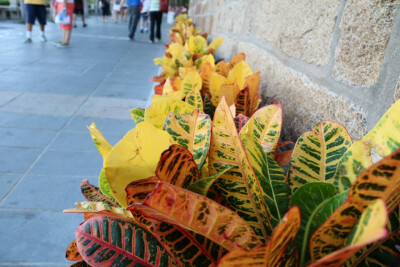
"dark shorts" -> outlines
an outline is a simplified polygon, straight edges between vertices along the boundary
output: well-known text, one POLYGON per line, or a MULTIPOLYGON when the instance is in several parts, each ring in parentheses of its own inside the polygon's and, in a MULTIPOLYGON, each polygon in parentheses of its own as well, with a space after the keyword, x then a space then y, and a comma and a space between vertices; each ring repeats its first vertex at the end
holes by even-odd
POLYGON ((30 24, 34 24, 36 17, 39 22, 40 25, 46 25, 46 7, 45 5, 25 4, 26 10, 26 22, 30 24))

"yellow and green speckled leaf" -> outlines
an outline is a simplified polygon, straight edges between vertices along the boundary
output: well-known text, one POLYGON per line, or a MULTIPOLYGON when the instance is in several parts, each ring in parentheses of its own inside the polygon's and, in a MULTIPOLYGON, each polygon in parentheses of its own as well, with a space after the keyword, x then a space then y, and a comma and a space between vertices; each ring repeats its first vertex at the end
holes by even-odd
POLYGON ((227 255, 223 257, 218 266, 221 267, 246 266, 269 267, 282 266, 281 264, 285 261, 284 254, 286 249, 293 241, 300 226, 300 212, 298 207, 292 207, 285 215, 279 225, 274 230, 270 239, 264 246, 250 250, 239 249, 231 251, 227 255))
POLYGON ((240 136, 247 134, 253 135, 257 142, 262 146, 265 153, 269 156, 274 159, 275 157, 275 151, 280 137, 282 125, 282 109, 280 103, 275 105, 269 105, 260 109, 256 112, 252 116, 241 130, 240 132, 240 136))
POLYGON ((144 109, 136 108, 135 108, 130 111, 130 113, 132 118, 135 122, 137 124, 143 121, 144 121, 144 109))
POLYGON ((190 36, 188 42, 187 41, 189 48, 189 52, 191 55, 196 54, 204 54, 207 50, 208 45, 206 40, 203 36, 199 35, 195 36, 190 36))
POLYGON ((149 123, 158 128, 162 128, 167 115, 171 112, 178 114, 192 113, 193 110, 195 110, 195 107, 183 101, 177 99, 166 97, 161 97, 163 98, 154 99, 150 107, 145 110, 145 121, 149 123))
POLYGON ((213 55, 211 54, 207 55, 206 55, 199 58, 195 61, 195 65, 196 67, 199 71, 202 70, 204 64, 208 63, 211 64, 212 68, 216 67, 215 66, 215 60, 213 55))
POLYGON ((214 106, 217 106, 221 98, 220 97, 220 88, 223 84, 227 84, 228 82, 227 78, 216 72, 212 72, 214 73, 211 73, 210 80, 209 88, 212 98, 212 102, 214 106))
POLYGON ((209 170, 211 174, 220 172, 226 165, 233 165, 234 167, 220 176, 214 184, 218 189, 218 193, 222 196, 229 208, 237 213, 252 226, 256 234, 262 241, 266 240, 272 232, 272 225, 268 218, 268 209, 263 198, 263 191, 259 181, 252 167, 235 126, 232 114, 224 98, 223 98, 215 111, 211 139, 211 143, 209 155, 209 170))
POLYGON ((194 89, 191 91, 186 95, 185 102, 191 105, 195 108, 201 111, 203 111, 203 100, 199 90, 195 89, 194 89))
POLYGON ((133 181, 149 177, 154 176, 157 165, 162 152, 167 149, 172 143, 172 139, 168 133, 151 125, 145 120, 135 128, 127 133, 120 142, 115 145, 104 160, 105 175, 110 185, 111 190, 114 197, 122 207, 126 208, 126 196, 125 189, 128 184, 133 181))
POLYGON ((112 148, 111 144, 107 141, 98 129, 94 122, 92 122, 88 128, 90 132, 91 137, 99 152, 104 158, 109 152, 112 148))
POLYGON ((190 93, 192 91, 200 91, 202 87, 202 79, 200 75, 197 71, 189 71, 184 77, 181 86, 182 87, 181 89, 186 95, 190 93))
POLYGON ((101 191, 101 193, 105 195, 107 197, 111 199, 113 199, 113 195, 112 195, 110 186, 105 174, 105 169, 103 168, 100 173, 98 181, 99 183, 99 187, 101 191))
POLYGON ((287 211, 289 206, 289 188, 286 183, 284 170, 270 157, 264 153, 263 148, 257 142, 251 134, 247 134, 241 137, 245 149, 250 163, 257 177, 261 187, 264 200, 266 207, 269 220, 274 228, 282 220, 284 215, 287 211))
POLYGON ((388 216, 384 201, 380 199, 378 199, 369 204, 368 206, 361 215, 344 244, 345 247, 328 255, 312 264, 311 267, 340 267, 362 247, 383 238, 387 235, 386 223, 387 223, 388 216))
POLYGON ((200 113, 198 109, 189 114, 179 114, 169 113, 165 121, 163 129, 170 134, 174 141, 176 143, 188 149, 192 153, 194 160, 197 164, 198 168, 200 169, 204 162, 207 156, 210 144, 211 132, 211 121, 208 115, 200 113))
POLYGON ((399 206, 400 202, 400 148, 393 153, 371 166, 360 174, 350 189, 348 195, 348 199, 337 209, 331 215, 317 230, 311 237, 310 246, 311 259, 315 261, 320 259, 337 250, 341 249, 346 240, 360 216, 368 205, 376 199, 381 198, 385 203, 389 214, 399 206))
POLYGON ((253 73, 249 65, 244 61, 241 61, 235 65, 230 71, 227 77, 229 83, 234 84, 232 83, 236 83, 240 86, 239 87, 240 90, 244 89, 246 81, 246 77, 253 74, 253 73))
POLYGON ((340 159, 342 156, 351 145, 352 141, 346 129, 341 125, 335 122, 329 121, 324 121, 316 125, 312 131, 307 132, 300 136, 293 150, 290 162, 288 176, 288 182, 293 193, 301 186, 309 182, 319 181, 333 183, 334 179, 333 178, 340 159))
POLYGON ((349 188, 352 183, 361 172, 370 166, 391 153, 400 147, 400 99, 392 105, 392 106, 382 117, 371 131, 360 140, 354 143, 341 158, 334 177, 334 184, 338 187, 339 191, 343 191, 349 188))
POLYGON ((76 207, 77 208, 72 208, 64 210, 62 211, 65 213, 94 213, 100 215, 113 215, 113 214, 117 216, 130 219, 134 219, 133 215, 130 212, 123 208, 119 207, 110 206, 103 202, 95 202, 85 201, 83 202, 79 202, 75 203, 76 207))
POLYGON ((155 237, 154 237, 144 228, 138 224, 128 219, 111 216, 95 216, 82 223, 76 230, 76 240, 78 249, 84 261, 93 266, 177 266, 175 260, 168 254, 155 237))
POLYGON ((253 248, 262 244, 255 234, 252 228, 234 212, 225 207, 220 205, 208 198, 165 182, 160 181, 154 191, 148 195, 142 204, 134 204, 127 208, 133 212, 137 211, 143 214, 145 217, 176 225, 200 234, 213 241, 228 250, 242 247, 248 249, 253 248))

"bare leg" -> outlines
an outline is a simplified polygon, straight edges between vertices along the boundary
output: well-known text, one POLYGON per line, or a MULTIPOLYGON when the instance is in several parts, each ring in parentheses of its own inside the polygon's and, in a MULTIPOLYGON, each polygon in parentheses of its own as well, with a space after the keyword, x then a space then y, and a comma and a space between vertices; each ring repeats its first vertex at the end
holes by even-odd
POLYGON ((76 27, 76 14, 73 14, 73 26, 76 27))
POLYGON ((71 36, 71 30, 63 30, 63 38, 62 42, 66 44, 67 45, 69 45, 70 40, 71 36))
POLYGON ((43 33, 45 29, 45 25, 40 24, 40 29, 43 33))
POLYGON ((32 32, 32 30, 33 24, 27 23, 26 22, 26 27, 27 31, 32 32))

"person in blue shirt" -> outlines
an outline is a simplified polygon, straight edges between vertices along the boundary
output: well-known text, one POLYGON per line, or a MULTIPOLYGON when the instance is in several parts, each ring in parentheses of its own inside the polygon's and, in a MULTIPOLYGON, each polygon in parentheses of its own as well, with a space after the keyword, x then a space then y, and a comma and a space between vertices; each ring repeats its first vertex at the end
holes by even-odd
POLYGON ((125 1, 127 2, 128 18, 128 22, 129 36, 128 34, 129 39, 133 41, 136 30, 140 16, 140 8, 141 0, 121 0, 120 7, 121 5, 121 13, 125 1))

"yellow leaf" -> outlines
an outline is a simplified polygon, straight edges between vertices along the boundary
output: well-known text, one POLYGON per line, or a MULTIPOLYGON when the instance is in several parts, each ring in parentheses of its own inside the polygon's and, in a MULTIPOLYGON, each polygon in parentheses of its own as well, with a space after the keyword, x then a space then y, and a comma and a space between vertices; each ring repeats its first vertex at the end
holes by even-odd
POLYGON ((190 72, 189 72, 185 75, 181 85, 183 90, 185 94, 187 94, 193 90, 201 90, 202 86, 202 80, 200 74, 196 71, 192 71, 190 72))
MULTIPOLYGON (((223 84, 220 86, 219 99, 220 99, 224 96, 228 106, 234 105, 235 104, 234 85, 232 84, 223 84)), ((233 111, 232 113, 234 117, 236 113, 236 109, 234 113, 233 111)))
POLYGON ((114 197, 123 208, 126 208, 126 194, 125 189, 128 184, 133 181, 146 178, 155 175, 155 171, 162 152, 167 149, 173 143, 168 133, 151 125, 145 121, 137 125, 137 127, 128 132, 120 142, 116 144, 105 158, 104 162, 104 166, 106 177, 110 185, 111 190, 114 197))
POLYGON ((144 117, 145 121, 160 129, 162 128, 165 120, 169 112, 173 112, 179 114, 187 113, 191 113, 195 108, 195 107, 183 101, 170 97, 161 97, 153 100, 151 106, 145 110, 145 115, 144 117))
POLYGON ((204 54, 206 51, 208 46, 207 43, 206 39, 202 36, 200 35, 196 35, 198 36, 191 36, 189 39, 188 44, 189 48, 189 52, 191 55, 196 54, 204 54))
POLYGON ((96 126, 94 122, 92 122, 90 126, 88 128, 90 132, 91 137, 99 152, 103 157, 104 158, 109 152, 112 148, 111 144, 107 141, 101 133, 96 126))
POLYGON ((212 52, 212 53, 216 53, 215 52, 220 46, 224 40, 223 38, 218 38, 214 40, 209 44, 208 49, 209 51, 211 48, 212 52))
POLYGON ((212 95, 212 102, 214 106, 217 106, 221 98, 220 95, 220 89, 221 85, 226 84, 228 83, 228 79, 223 76, 215 72, 214 72, 211 74, 209 87, 211 95, 212 95))
POLYGON ((253 74, 253 73, 250 67, 245 61, 241 61, 233 67, 233 69, 229 72, 228 77, 228 79, 229 83, 233 83, 236 82, 239 86, 240 90, 244 89, 246 80, 245 78, 248 76, 253 74))

